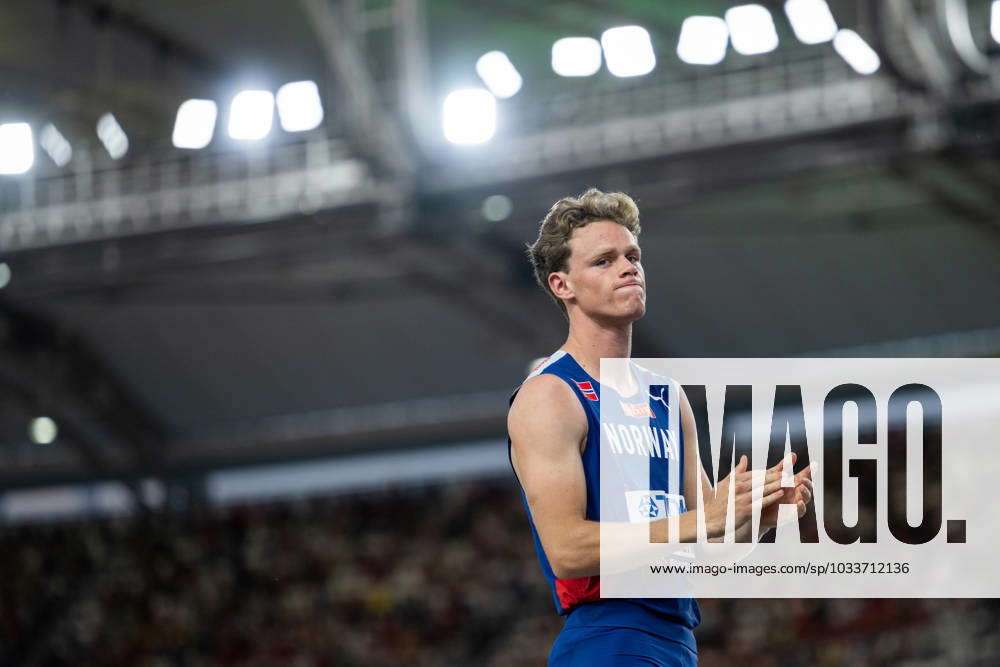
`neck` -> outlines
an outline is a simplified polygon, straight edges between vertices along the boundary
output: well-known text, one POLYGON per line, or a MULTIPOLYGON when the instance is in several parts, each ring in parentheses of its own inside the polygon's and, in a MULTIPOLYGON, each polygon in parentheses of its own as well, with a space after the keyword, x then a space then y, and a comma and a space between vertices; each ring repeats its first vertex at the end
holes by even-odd
POLYGON ((631 353, 632 323, 603 323, 571 312, 568 338, 563 347, 590 375, 600 382, 600 359, 605 358, 629 358, 631 353))

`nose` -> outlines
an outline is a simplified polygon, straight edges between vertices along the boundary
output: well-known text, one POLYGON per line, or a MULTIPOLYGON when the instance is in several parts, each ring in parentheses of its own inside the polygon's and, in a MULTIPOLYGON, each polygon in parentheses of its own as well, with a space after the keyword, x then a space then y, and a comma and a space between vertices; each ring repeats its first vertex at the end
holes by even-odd
POLYGON ((638 269, 637 264, 633 263, 627 257, 622 259, 624 259, 625 265, 621 273, 621 276, 625 276, 629 275, 638 276, 638 269))

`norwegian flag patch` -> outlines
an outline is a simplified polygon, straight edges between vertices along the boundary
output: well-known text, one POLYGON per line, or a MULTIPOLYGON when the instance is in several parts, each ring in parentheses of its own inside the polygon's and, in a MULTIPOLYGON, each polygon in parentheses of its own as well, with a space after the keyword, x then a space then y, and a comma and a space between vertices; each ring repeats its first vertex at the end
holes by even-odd
POLYGON ((580 382, 574 380, 574 382, 584 396, 586 398, 591 401, 597 401, 599 400, 598 396, 593 387, 593 384, 589 381, 580 382))

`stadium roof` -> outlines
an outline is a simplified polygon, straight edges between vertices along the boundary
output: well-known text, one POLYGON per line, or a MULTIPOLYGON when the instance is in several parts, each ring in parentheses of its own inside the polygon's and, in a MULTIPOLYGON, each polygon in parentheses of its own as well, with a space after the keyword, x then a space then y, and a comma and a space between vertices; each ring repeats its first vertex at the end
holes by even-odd
MULTIPOLYGON (((683 65, 673 53, 682 20, 692 13, 723 15, 728 2, 425 3, 425 39, 405 20, 414 3, 357 3, 365 39, 344 55, 316 29, 317 3, 146 3, 68 1, 7 4, 0 11, 0 66, 5 82, 1 118, 55 123, 74 145, 82 146, 100 115, 112 110, 130 136, 129 155, 114 162, 91 140, 94 169, 55 166, 40 155, 30 177, 0 183, 0 242, 12 281, 2 290, 5 384, 12 399, 0 408, 0 459, 8 486, 74 478, 179 475, 211 466, 475 439, 502 434, 507 395, 531 360, 560 346, 565 329, 559 314, 533 283, 522 251, 552 201, 590 186, 628 191, 640 201, 651 313, 636 327, 636 356, 786 356, 927 336, 924 354, 995 351, 1000 256, 992 133, 998 91, 989 80, 948 101, 913 88, 889 70, 863 78, 841 61, 829 44, 810 47, 795 42, 785 21, 775 18, 783 45, 757 58, 732 54, 716 69, 683 65), (298 78, 320 81, 327 117, 322 127, 302 135, 277 134, 250 152, 221 139, 202 155, 173 149, 169 136, 179 102, 196 96, 225 102, 241 86, 275 87, 298 78), (429 146, 416 135, 402 83, 409 46, 426 56, 424 97, 436 108, 447 89, 475 83, 475 58, 491 49, 505 50, 526 79, 521 93, 500 103, 501 125, 493 142, 467 150, 442 144, 435 121, 429 146), (559 78, 548 65, 553 40, 630 23, 645 25, 657 50, 658 70, 643 79, 559 78), (28 442, 26 423, 49 413, 64 429, 49 447, 28 442), (483 215, 483 201, 494 194, 510 199, 510 216, 495 223, 483 215), (359 118, 359 95, 376 100, 377 117, 359 118), (365 72, 344 78, 361 61, 365 72)), ((832 3, 838 19, 869 35, 864 17, 847 3, 832 3)))

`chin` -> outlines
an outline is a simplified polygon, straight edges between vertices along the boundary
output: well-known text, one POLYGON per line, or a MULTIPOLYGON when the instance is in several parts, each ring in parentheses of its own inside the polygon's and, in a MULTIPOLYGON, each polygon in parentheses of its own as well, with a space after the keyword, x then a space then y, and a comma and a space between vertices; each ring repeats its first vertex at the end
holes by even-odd
POLYGON ((646 304, 645 299, 638 299, 634 302, 629 304, 632 317, 635 320, 639 319, 645 315, 646 311, 646 304))
POLYGON ((646 312, 646 307, 644 303, 638 303, 631 307, 626 309, 619 313, 619 318, 626 321, 631 322, 638 320, 644 316, 646 312))
POLYGON ((608 323, 631 323, 643 317, 646 312, 646 305, 644 301, 638 300, 630 300, 626 302, 620 302, 616 304, 606 304, 605 308, 597 309, 590 311, 585 311, 590 318, 608 323))

